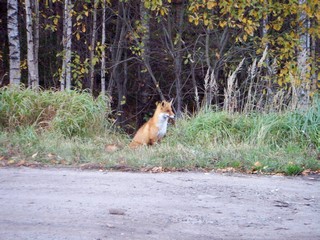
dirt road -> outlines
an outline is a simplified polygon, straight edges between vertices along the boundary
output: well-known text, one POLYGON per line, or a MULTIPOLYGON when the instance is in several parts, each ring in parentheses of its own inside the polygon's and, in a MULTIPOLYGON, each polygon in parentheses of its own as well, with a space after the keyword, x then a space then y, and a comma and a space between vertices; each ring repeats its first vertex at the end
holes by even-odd
POLYGON ((0 172, 0 239, 10 240, 27 239, 78 239, 131 239, 179 239, 183 240, 204 239, 269 239, 312 240, 320 239, 320 179, 309 177, 295 177, 239 175, 228 176, 214 173, 168 173, 154 174, 88 171, 60 169, 2 168, 0 172))

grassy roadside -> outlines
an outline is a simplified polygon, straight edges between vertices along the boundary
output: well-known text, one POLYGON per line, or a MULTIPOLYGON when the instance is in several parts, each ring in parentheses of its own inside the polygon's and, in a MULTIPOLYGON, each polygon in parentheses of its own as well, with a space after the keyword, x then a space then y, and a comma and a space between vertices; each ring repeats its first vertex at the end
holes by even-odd
POLYGON ((27 90, 19 92, 3 91, 0 94, 0 165, 27 165, 40 163, 52 165, 70 165, 94 167, 124 170, 160 171, 171 170, 226 169, 251 173, 283 173, 289 175, 296 175, 306 171, 320 171, 319 153, 320 149, 320 102, 316 101, 306 112, 294 112, 274 113, 230 114, 223 112, 203 111, 193 117, 186 117, 177 121, 176 125, 169 127, 167 136, 162 143, 154 147, 143 147, 133 151, 126 146, 131 141, 127 135, 115 132, 106 117, 110 112, 106 99, 92 99, 89 94, 72 92, 68 93, 41 92, 37 93, 27 90), (114 144, 119 149, 113 150, 114 144))

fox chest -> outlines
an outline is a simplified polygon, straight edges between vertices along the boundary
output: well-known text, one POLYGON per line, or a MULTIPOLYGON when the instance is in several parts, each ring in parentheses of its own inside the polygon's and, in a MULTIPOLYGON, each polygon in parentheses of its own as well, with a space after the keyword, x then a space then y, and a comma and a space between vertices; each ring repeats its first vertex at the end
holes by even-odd
POLYGON ((164 117, 165 116, 160 116, 157 124, 158 131, 157 136, 159 139, 163 138, 166 133, 167 129, 168 122, 168 118, 164 117))

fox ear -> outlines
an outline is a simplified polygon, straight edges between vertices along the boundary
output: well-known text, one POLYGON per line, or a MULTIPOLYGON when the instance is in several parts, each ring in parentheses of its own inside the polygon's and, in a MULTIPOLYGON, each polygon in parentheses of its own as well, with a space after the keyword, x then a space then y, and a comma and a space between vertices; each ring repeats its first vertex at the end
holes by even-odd
POLYGON ((169 103, 172 104, 174 99, 173 100, 173 97, 169 103))
POLYGON ((165 105, 165 101, 162 101, 161 104, 162 107, 166 106, 165 105))

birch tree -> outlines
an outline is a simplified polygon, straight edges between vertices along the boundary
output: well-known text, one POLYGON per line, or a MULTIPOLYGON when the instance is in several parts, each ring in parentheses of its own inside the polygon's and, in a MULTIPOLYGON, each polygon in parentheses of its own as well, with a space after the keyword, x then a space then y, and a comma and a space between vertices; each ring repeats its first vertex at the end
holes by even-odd
POLYGON ((32 10, 31 0, 26 0, 25 2, 26 20, 27 40, 27 48, 28 52, 27 55, 28 75, 28 86, 32 88, 33 89, 35 89, 39 87, 39 78, 37 78, 36 68, 37 70, 36 63, 34 41, 34 33, 33 29, 34 27, 33 23, 32 10))
POLYGON ((72 39, 72 10, 73 6, 71 0, 65 0, 64 5, 64 9, 63 30, 63 57, 62 70, 60 78, 61 89, 62 91, 71 89, 71 59, 72 51, 71 53, 72 39))
POLYGON ((102 46, 101 61, 101 95, 103 95, 104 97, 106 90, 106 83, 105 81, 106 75, 105 66, 106 68, 105 58, 106 56, 105 51, 106 35, 105 37, 106 31, 106 23, 105 25, 106 17, 106 0, 103 0, 102 3, 102 37, 101 42, 102 46))
POLYGON ((10 84, 13 85, 19 85, 20 83, 21 74, 20 69, 20 44, 19 40, 18 21, 18 0, 11 0, 7 2, 8 14, 8 21, 7 19, 8 27, 8 31, 9 53, 9 57, 10 67, 9 72, 10 84))
POLYGON ((306 0, 299 0, 299 4, 301 9, 299 19, 301 23, 301 26, 299 30, 300 44, 300 48, 298 52, 297 60, 299 81, 300 83, 297 89, 298 98, 297 107, 307 107, 309 98, 309 93, 311 82, 309 82, 310 71, 309 70, 309 63, 308 61, 310 57, 310 37, 308 33, 310 23, 306 13, 303 9, 303 5, 306 4, 306 0))

